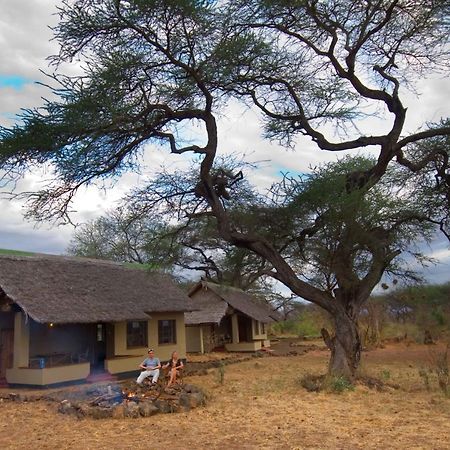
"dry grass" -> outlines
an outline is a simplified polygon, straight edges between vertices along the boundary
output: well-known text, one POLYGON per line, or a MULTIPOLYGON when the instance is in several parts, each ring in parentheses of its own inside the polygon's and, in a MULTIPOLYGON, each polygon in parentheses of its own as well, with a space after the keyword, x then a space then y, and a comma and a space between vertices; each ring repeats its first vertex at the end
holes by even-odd
POLYGON ((93 421, 89 419, 80 420, 55 413, 55 405, 41 402, 21 404, 6 402, 0 403, 0 448, 79 449, 147 449, 170 447, 177 449, 315 449, 450 449, 450 401, 437 391, 426 392, 417 370, 427 362, 428 351, 427 347, 398 345, 364 354, 363 369, 371 375, 389 374, 390 380, 401 385, 401 389, 381 393, 359 386, 354 391, 341 394, 309 393, 300 387, 298 380, 303 374, 325 372, 328 353, 323 351, 311 352, 304 356, 256 359, 225 367, 225 384, 219 385, 217 370, 211 370, 207 376, 189 378, 190 382, 203 386, 210 394, 207 407, 180 414, 162 415, 139 419, 93 421))

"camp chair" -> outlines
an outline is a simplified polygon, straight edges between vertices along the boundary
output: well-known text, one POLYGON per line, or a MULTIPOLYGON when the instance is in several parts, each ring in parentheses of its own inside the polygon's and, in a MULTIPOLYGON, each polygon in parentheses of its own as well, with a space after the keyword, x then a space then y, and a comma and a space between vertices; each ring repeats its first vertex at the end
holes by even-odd
MULTIPOLYGON (((177 376, 175 382, 175 384, 183 385, 184 381, 183 380, 184 369, 185 365, 184 367, 178 370, 177 372, 177 376)), ((165 381, 165 385, 167 388, 167 385, 170 379, 170 368, 165 368, 167 369, 162 369, 164 373, 163 376, 165 381)))

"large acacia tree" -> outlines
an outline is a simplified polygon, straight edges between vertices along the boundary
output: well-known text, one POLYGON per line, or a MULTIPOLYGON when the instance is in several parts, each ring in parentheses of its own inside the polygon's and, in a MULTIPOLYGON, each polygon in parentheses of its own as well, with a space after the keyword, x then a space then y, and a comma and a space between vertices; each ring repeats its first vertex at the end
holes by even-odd
MULTIPOLYGON (((123 171, 136 169, 147 143, 165 143, 173 154, 192 153, 199 155, 198 175, 190 215, 206 214, 214 216, 220 237, 230 244, 249 250, 271 264, 270 275, 284 284, 294 293, 324 308, 335 318, 336 336, 330 343, 334 352, 330 367, 333 372, 352 376, 358 363, 359 341, 354 311, 372 285, 362 280, 350 289, 325 290, 299 276, 296 268, 280 251, 271 236, 240 223, 227 209, 228 185, 234 183, 237 175, 214 170, 213 165, 219 148, 216 115, 231 96, 247 99, 258 107, 267 118, 267 134, 295 146, 292 137, 299 133, 309 136, 320 150, 335 151, 370 148, 378 151, 378 157, 371 167, 347 174, 343 189, 347 192, 369 189, 378 183, 391 161, 396 161, 415 173, 430 168, 441 189, 449 189, 448 149, 440 147, 423 155, 409 150, 409 146, 450 133, 449 125, 441 124, 410 135, 403 135, 407 111, 400 98, 402 84, 408 84, 445 61, 448 8, 446 1, 383 0, 358 2, 347 0, 327 2, 315 0, 251 1, 243 3, 184 0, 67 0, 60 11, 60 22, 54 31, 61 50, 53 59, 55 66, 78 58, 84 65, 85 73, 77 78, 55 73, 52 77, 57 100, 47 102, 43 108, 23 112, 21 125, 1 131, 0 164, 7 174, 14 176, 37 164, 51 164, 55 176, 53 185, 30 196, 30 211, 38 220, 66 216, 69 203, 79 187, 102 178, 119 176, 123 171), (387 131, 378 135, 364 134, 333 140, 322 132, 321 125, 348 132, 346 126, 365 112, 374 113, 379 109, 391 120, 387 131), (195 144, 182 138, 192 133, 180 132, 193 124, 200 124, 204 132, 195 144)), ((319 213, 311 230, 291 237, 298 242, 324 224, 319 213)), ((381 254, 376 277, 380 276, 390 259, 381 254)), ((343 279, 353 278, 353 268, 343 264, 343 279)), ((352 248, 344 248, 348 262, 352 260, 352 248)))

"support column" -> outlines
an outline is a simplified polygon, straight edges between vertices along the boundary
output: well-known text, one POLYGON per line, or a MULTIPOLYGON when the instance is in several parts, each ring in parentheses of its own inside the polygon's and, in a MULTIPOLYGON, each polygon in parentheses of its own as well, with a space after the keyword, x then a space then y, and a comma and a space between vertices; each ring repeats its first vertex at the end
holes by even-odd
POLYGON ((204 343, 203 326, 201 325, 199 326, 199 330, 200 348, 200 353, 203 354, 205 353, 204 348, 204 343))
POLYGON ((29 342, 30 338, 29 333, 29 321, 26 321, 25 315, 21 312, 16 312, 14 319, 14 347, 13 366, 14 368, 25 367, 29 367, 29 342))
POLYGON ((239 333, 238 318, 237 314, 233 314, 231 317, 232 333, 232 343, 234 344, 238 344, 239 342, 239 333))

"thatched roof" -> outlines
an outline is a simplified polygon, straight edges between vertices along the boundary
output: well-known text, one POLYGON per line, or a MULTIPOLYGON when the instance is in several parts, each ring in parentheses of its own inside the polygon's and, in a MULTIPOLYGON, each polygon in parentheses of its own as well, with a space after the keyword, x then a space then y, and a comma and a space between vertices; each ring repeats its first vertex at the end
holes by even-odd
POLYGON ((239 289, 231 287, 219 285, 211 282, 201 281, 190 290, 189 294, 197 311, 185 314, 185 323, 188 325, 194 325, 202 323, 219 323, 221 319, 225 316, 228 305, 254 319, 264 323, 269 323, 275 321, 271 316, 271 311, 263 305, 257 303, 255 299, 249 294, 239 289), (216 294, 216 298, 197 296, 194 294, 201 289, 210 290, 216 294))
POLYGON ((90 259, 49 255, 27 256, 0 255, 0 287, 11 301, 15 303, 27 314, 37 322, 46 323, 72 323, 113 322, 127 320, 147 320, 151 312, 185 312, 194 309, 188 296, 174 284, 168 276, 139 269, 132 269, 118 263, 90 259))

